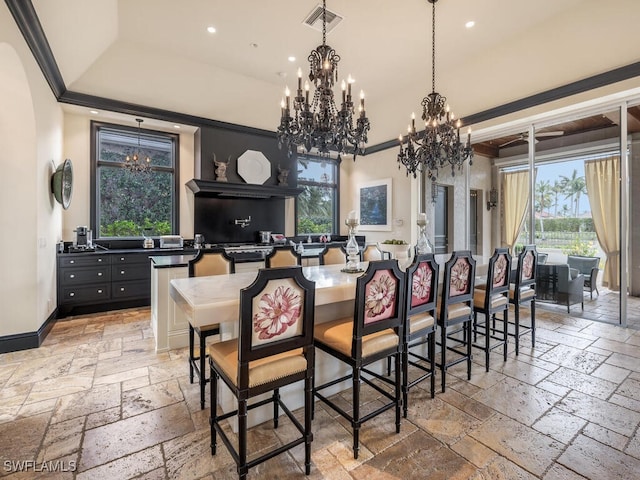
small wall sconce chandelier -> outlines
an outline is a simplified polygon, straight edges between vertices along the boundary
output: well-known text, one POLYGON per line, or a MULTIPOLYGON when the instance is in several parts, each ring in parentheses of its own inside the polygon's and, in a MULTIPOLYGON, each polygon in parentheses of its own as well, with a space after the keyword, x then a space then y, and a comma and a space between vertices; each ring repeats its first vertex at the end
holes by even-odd
POLYGON ((140 127, 143 120, 138 118, 136 121, 138 124, 137 148, 133 154, 128 154, 125 159, 124 166, 126 169, 133 173, 146 173, 151 171, 151 159, 148 155, 144 159, 140 158, 141 154, 140 139, 140 127))
POLYGON ((489 192, 489 199, 487 202, 487 210, 491 210, 491 209, 496 207, 498 203, 498 192, 494 186, 489 192))

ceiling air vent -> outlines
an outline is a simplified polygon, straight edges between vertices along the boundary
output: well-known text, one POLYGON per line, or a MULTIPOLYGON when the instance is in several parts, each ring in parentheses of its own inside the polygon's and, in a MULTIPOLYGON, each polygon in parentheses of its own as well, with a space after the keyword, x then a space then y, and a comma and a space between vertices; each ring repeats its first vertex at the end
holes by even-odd
MULTIPOLYGON (((318 31, 322 32, 322 5, 318 4, 312 11, 303 22, 303 23, 312 28, 318 31)), ((327 9, 326 12, 326 30, 327 34, 333 30, 343 19, 340 15, 327 9)))

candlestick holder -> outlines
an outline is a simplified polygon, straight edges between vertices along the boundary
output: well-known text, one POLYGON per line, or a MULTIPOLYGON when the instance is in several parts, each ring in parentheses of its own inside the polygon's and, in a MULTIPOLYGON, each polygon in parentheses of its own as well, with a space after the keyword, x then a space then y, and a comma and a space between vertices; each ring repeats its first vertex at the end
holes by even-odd
POLYGON ((433 253, 433 248, 427 236, 426 231, 427 222, 426 219, 418 219, 417 224, 419 228, 419 233, 417 245, 417 250, 418 254, 422 254, 433 253))
POLYGON ((349 237, 346 247, 346 251, 348 259, 346 266, 341 271, 348 273, 357 273, 364 272, 360 265, 360 257, 359 248, 355 236, 356 229, 359 225, 359 222, 357 218, 347 218, 344 223, 349 229, 348 233, 349 237))

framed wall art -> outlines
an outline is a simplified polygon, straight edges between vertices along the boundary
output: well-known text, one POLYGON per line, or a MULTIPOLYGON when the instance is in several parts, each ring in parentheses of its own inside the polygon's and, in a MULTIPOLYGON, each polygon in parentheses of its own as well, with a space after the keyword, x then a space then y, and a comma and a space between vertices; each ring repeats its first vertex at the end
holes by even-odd
POLYGON ((358 191, 358 211, 360 222, 359 230, 380 231, 390 231, 392 227, 392 178, 386 178, 365 183, 359 186, 358 191))

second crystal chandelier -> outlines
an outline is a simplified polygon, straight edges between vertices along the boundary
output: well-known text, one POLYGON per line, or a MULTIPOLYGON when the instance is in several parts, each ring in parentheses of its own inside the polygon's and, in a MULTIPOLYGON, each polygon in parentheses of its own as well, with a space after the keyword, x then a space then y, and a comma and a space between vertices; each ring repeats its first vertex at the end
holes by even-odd
POLYGON ((360 92, 359 112, 354 122, 355 114, 351 91, 353 81, 349 78, 348 82, 342 81, 342 103, 339 111, 334 100, 333 87, 338 78, 338 65, 340 57, 331 46, 326 45, 326 0, 323 0, 322 20, 323 36, 322 44, 310 53, 308 60, 310 64, 309 80, 302 85, 302 72, 298 69, 298 82, 296 96, 291 100, 291 93, 287 87, 281 106, 281 120, 277 132, 279 148, 286 147, 290 156, 300 145, 308 152, 315 148, 320 154, 328 154, 332 149, 341 154, 352 153, 355 159, 358 154, 364 153, 364 146, 367 141, 367 134, 370 128, 364 105, 364 92, 360 92), (315 85, 315 91, 310 103, 309 95, 310 80, 315 85), (293 110, 290 108, 293 100, 293 110))
POLYGON ((407 175, 412 174, 415 179, 418 173, 425 172, 429 179, 435 182, 437 178, 439 169, 451 165, 451 173, 455 176, 455 169, 460 170, 467 158, 472 165, 473 151, 470 144, 470 132, 468 133, 466 143, 460 143, 460 120, 456 121, 446 102, 446 98, 435 91, 435 4, 438 0, 428 0, 432 5, 432 93, 428 94, 422 101, 422 117, 425 127, 423 132, 416 131, 415 120, 415 114, 413 114, 406 138, 406 146, 403 145, 403 135, 399 136, 400 150, 397 158, 399 169, 403 165, 407 171, 407 175))

